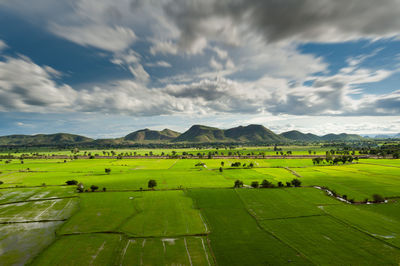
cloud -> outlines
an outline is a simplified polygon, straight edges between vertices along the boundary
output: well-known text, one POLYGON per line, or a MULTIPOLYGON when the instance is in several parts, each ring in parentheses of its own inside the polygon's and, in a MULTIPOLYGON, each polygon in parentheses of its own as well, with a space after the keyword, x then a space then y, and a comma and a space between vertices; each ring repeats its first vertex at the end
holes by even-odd
POLYGON ((169 63, 165 61, 158 61, 154 63, 147 63, 146 66, 153 67, 164 67, 169 68, 173 66, 169 63))
POLYGON ((4 41, 0 40, 0 51, 1 51, 7 48, 8 47, 6 43, 4 41))
POLYGON ((17 58, 5 57, 5 61, 0 61, 0 110, 4 111, 39 112, 56 112, 59 110, 67 110, 72 107, 78 93, 69 86, 64 84, 59 85, 52 79, 56 77, 55 72, 50 67, 41 67, 32 62, 28 57, 21 56, 17 58))
POLYGON ((119 26, 112 27, 104 25, 98 25, 94 24, 90 25, 64 26, 56 24, 52 24, 50 28, 53 33, 70 41, 74 42, 83 46, 90 46, 104 50, 114 52, 122 51, 127 49, 137 38, 135 34, 131 29, 119 26))

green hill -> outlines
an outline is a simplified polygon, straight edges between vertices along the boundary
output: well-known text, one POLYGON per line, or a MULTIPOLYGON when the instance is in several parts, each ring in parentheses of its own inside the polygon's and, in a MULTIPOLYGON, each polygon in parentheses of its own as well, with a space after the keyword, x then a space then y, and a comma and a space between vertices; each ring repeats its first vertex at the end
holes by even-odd
POLYGON ((318 136, 310 133, 303 133, 299 131, 295 130, 293 130, 291 131, 285 132, 280 134, 280 136, 284 137, 291 140, 298 141, 306 142, 321 141, 321 137, 318 136))
POLYGON ((288 140, 274 133, 268 129, 261 125, 257 125, 241 126, 225 130, 220 129, 201 125, 194 125, 188 130, 182 134, 173 141, 178 142, 248 142, 284 142, 288 140))
POLYGON ((223 130, 217 128, 200 125, 193 125, 190 129, 183 133, 173 141, 178 142, 220 142, 227 141, 227 139, 224 134, 223 130))
POLYGON ((140 142, 147 141, 163 141, 170 140, 174 139, 180 135, 180 133, 167 129, 165 129, 161 131, 151 130, 146 128, 146 129, 139 130, 129 134, 123 138, 126 141, 140 142))
POLYGON ((340 134, 328 134, 321 137, 321 140, 326 141, 359 141, 364 139, 364 138, 360 136, 355 134, 350 134, 342 133, 340 134))
POLYGON ((0 145, 49 145, 70 144, 77 144, 88 143, 93 141, 93 139, 78 135, 71 134, 65 133, 58 133, 56 134, 51 134, 45 135, 47 134, 29 135, 13 135, 0 137, 0 145))

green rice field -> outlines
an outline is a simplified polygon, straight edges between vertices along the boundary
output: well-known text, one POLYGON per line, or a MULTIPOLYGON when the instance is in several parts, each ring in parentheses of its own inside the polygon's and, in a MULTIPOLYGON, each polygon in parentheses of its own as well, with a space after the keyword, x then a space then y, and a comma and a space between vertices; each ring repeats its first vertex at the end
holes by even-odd
MULTIPOLYGON (((101 158, 95 159, 33 159, 0 161, 0 229, 0 265, 230 265, 400 265, 400 161, 389 159, 361 159, 357 162, 335 165, 324 164, 314 165, 311 159, 271 159, 227 158, 221 159, 101 158), (315 187, 325 187, 354 202, 350 205, 315 187), (260 183, 268 179, 276 188, 251 188, 253 181, 260 183), (83 193, 78 193, 76 185, 65 185, 67 180, 75 180, 83 184, 83 193), (301 187, 287 187, 285 182, 290 182, 295 178, 301 181, 301 187), (372 203, 374 194, 380 194, 387 202, 372 203), (235 180, 243 180, 244 188, 233 188, 235 180), (152 179, 158 183, 150 190, 147 182, 152 179), (92 185, 99 187, 95 192, 90 191, 92 185), (239 161, 241 166, 230 166, 239 161), (276 187, 281 181, 284 187, 276 187), (107 167, 111 173, 104 172, 107 167)), ((242 149, 241 152, 273 152, 273 147, 242 149)), ((293 153, 308 154, 307 150, 290 147, 293 153)), ((172 150, 152 150, 153 154, 172 153, 172 150)), ((325 154, 324 150, 314 147, 308 147, 317 153, 325 154)), ((200 152, 186 149, 177 152, 200 152)), ((61 155, 67 151, 50 151, 61 155)), ((151 150, 140 150, 144 154, 151 150)))

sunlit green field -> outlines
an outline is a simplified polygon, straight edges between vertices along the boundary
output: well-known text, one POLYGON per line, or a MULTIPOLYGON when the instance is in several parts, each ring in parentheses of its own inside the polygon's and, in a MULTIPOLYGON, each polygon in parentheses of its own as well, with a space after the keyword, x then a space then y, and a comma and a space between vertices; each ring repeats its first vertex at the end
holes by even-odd
MULTIPOLYGON (((8 163, 0 161, 0 234, 0 265, 28 264, 43 265, 278 265, 286 264, 309 265, 398 265, 400 261, 400 166, 399 160, 379 159, 362 159, 357 162, 337 165, 314 165, 310 159, 224 159, 76 159, 25 159, 23 164, 15 158, 8 163), (301 187, 266 188, 253 189, 249 187, 253 181, 261 182, 265 179, 276 185, 279 181, 285 184, 295 178, 302 181, 301 187), (356 204, 345 204, 313 186, 323 186, 355 200, 356 204), (360 203, 367 199, 371 202, 373 194, 379 194, 388 199, 387 203, 365 205, 360 203), (78 180, 88 192, 78 193, 75 186, 65 186, 67 180, 78 180), (233 189, 234 180, 242 180, 246 188, 233 189), (153 191, 147 187, 149 179, 157 180, 157 185, 153 191), (91 184, 100 188, 95 192, 90 191, 91 184), (241 162, 241 167, 231 167, 233 162, 241 162), (108 175, 105 171, 106 167, 112 170, 108 175)), ((173 151, 159 150, 165 153, 173 151)))

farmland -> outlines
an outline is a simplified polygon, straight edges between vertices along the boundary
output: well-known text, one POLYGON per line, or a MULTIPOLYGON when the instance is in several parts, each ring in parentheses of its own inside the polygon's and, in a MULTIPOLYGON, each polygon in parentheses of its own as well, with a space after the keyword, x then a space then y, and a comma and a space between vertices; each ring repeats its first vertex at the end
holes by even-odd
MULTIPOLYGON (((0 161, 0 241, 0 265, 26 264, 39 265, 269 265, 293 264, 298 265, 324 264, 329 265, 398 265, 400 261, 400 215, 400 164, 398 160, 382 159, 361 159, 357 162, 334 165, 326 164, 314 165, 311 159, 264 159, 236 158, 200 159, 160 158, 122 159, 112 158, 78 159, 40 159, 0 161), (254 181, 261 183, 266 179, 276 186, 281 181, 284 187, 249 189, 254 181), (355 204, 345 203, 314 187, 325 187, 341 196, 351 199, 355 204), (84 185, 83 193, 77 193, 76 185, 66 186, 67 180, 75 180, 84 185), (374 194, 378 194, 387 199, 387 203, 372 204, 374 194), (301 180, 301 187, 286 187, 294 178, 301 180), (150 178, 156 180, 157 186, 153 189, 147 189, 150 178), (236 180, 243 180, 244 188, 232 188, 236 180), (96 192, 91 192, 91 185, 97 186, 96 192), (236 162, 240 162, 240 166, 231 166, 236 162), (362 204, 367 200, 370 204, 362 204)), ((315 149, 316 153, 325 154, 322 149, 306 147, 301 150, 291 146, 293 153, 308 154, 308 149, 315 149)), ((172 150, 153 150, 153 154, 172 153, 172 150)), ((247 152, 260 152, 258 148, 248 148, 247 152)))

